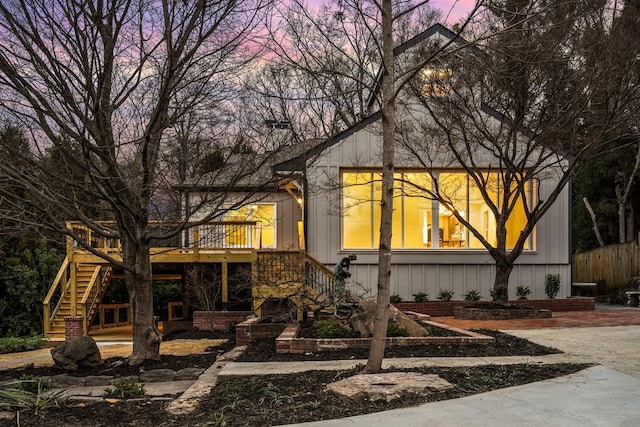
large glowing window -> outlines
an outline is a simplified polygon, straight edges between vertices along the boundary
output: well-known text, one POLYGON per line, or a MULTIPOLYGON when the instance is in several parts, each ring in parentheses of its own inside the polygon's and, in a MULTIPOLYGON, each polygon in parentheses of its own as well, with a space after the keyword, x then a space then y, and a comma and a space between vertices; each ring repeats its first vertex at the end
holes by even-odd
MULTIPOLYGON (((466 172, 452 171, 436 171, 432 174, 423 172, 403 172, 394 174, 394 200, 392 249, 451 248, 464 248, 479 249, 484 248, 480 240, 457 219, 454 212, 467 221, 492 245, 496 245, 496 223, 494 215, 482 194, 482 188, 491 202, 500 209, 505 197, 499 173, 489 171, 483 175, 481 188, 466 172), (433 200, 436 193, 441 195, 441 201, 433 200)), ((343 249, 373 249, 379 246, 381 178, 378 172, 343 172, 343 249)), ((520 194, 506 225, 508 248, 513 247, 527 222, 523 201, 520 194)), ((533 193, 531 183, 523 183, 523 192, 527 201, 532 201, 533 193)), ((532 249, 531 239, 527 239, 524 249, 532 249)), ((515 200, 513 193, 509 200, 515 200)))
MULTIPOLYGON (((371 249, 379 246, 381 183, 381 174, 371 172, 344 172, 342 176, 343 192, 343 247, 351 249, 371 249)), ((394 175, 394 202, 392 238, 392 249, 415 249, 431 247, 432 243, 432 208, 426 192, 431 189, 431 177, 425 173, 399 173, 394 175)))

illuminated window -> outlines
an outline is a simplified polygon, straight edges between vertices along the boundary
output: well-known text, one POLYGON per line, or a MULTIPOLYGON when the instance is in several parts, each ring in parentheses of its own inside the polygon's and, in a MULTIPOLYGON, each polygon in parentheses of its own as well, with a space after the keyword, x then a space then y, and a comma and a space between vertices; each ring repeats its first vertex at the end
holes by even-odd
POLYGON ((260 223, 260 233, 253 232, 250 236, 251 230, 245 225, 230 225, 226 227, 225 238, 225 245, 232 247, 252 247, 254 238, 260 237, 261 247, 268 248, 276 248, 276 208, 275 204, 249 204, 241 207, 237 209, 228 211, 225 215, 225 221, 236 221, 240 222, 253 221, 260 223))
MULTIPOLYGON (((479 249, 484 248, 480 240, 467 230, 455 216, 454 211, 469 222, 491 245, 496 245, 496 221, 479 188, 466 172, 448 171, 432 172, 437 179, 437 189, 443 197, 441 203, 432 200, 429 194, 436 193, 431 174, 422 172, 403 172, 394 174, 394 200, 392 249, 451 248, 464 248, 479 249)), ((343 172, 343 205, 344 211, 342 221, 343 249, 376 249, 379 244, 381 174, 374 172, 343 172)), ((519 198, 507 222, 507 248, 513 247, 527 222, 523 201, 519 198)), ((499 208, 503 194, 498 173, 488 171, 484 176, 486 195, 499 208)), ((526 183, 524 191, 528 200, 532 200, 533 191, 530 183, 526 183)), ((530 238, 525 244, 524 249, 532 249, 530 238)))
MULTIPOLYGON (((371 249, 379 246, 381 179, 380 173, 364 172, 344 172, 342 176, 343 182, 343 247, 353 249, 371 249)), ((431 177, 425 173, 397 173, 395 177, 393 222, 392 237, 392 249, 415 249, 431 247, 432 243, 432 222, 431 203, 427 198, 427 192, 431 187, 431 177)))
POLYGON ((452 74, 452 70, 448 68, 444 68, 426 67, 421 70, 422 85, 422 92, 423 96, 432 97, 443 97, 449 95, 452 89, 451 82, 452 74))

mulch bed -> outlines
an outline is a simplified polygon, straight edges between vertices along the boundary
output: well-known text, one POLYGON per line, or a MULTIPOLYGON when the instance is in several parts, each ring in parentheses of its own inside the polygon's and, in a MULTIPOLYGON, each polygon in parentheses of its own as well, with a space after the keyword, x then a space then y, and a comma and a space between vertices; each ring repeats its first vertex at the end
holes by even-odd
MULTIPOLYGON (((470 368, 422 368, 420 372, 437 374, 456 386, 453 391, 427 397, 409 396, 390 402, 349 402, 327 393, 324 388, 327 383, 355 374, 355 372, 316 371, 287 375, 255 376, 225 380, 216 386, 213 392, 194 413, 176 418, 165 412, 166 401, 138 400, 91 403, 70 401, 66 406, 34 412, 30 410, 20 412, 20 425, 68 427, 89 426, 194 426, 215 425, 238 426, 267 426, 344 417, 416 405, 430 401, 455 398, 477 393, 556 377, 584 369, 587 365, 557 364, 553 365, 494 365, 470 368)), ((386 357, 431 356, 451 356, 543 355, 559 352, 497 331, 478 330, 478 332, 496 337, 496 343, 492 345, 428 345, 416 347, 395 347, 388 349, 386 357)), ((241 360, 322 360, 326 358, 367 359, 367 351, 358 349, 307 355, 276 355, 274 339, 250 344, 241 360)), ((232 344, 222 347, 210 348, 205 354, 186 356, 162 356, 161 362, 144 362, 143 369, 167 368, 176 370, 188 366, 211 365, 216 355, 232 344)), ((25 374, 41 376, 54 374, 50 368, 33 368, 22 370, 0 371, 0 375, 12 371, 11 378, 25 374)), ((125 364, 113 369, 116 375, 129 375, 132 369, 139 371, 140 367, 132 368, 125 364)), ((221 337, 210 333, 198 333, 191 339, 221 337)), ((16 426, 16 421, 0 421, 0 426, 16 426)), ((172 338, 188 338, 190 333, 181 333, 172 338)))

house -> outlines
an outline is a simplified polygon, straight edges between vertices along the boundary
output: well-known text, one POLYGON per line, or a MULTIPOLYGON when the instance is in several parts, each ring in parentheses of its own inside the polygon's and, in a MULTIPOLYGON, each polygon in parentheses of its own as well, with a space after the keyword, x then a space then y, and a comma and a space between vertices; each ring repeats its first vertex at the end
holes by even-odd
MULTIPOLYGON (((300 318, 305 308, 331 304, 335 285, 332 267, 345 257, 358 258, 350 267, 351 278, 347 286, 356 294, 376 294, 379 215, 379 176, 381 169, 380 115, 372 98, 370 116, 330 139, 294 148, 285 154, 265 161, 260 173, 244 177, 237 182, 220 216, 213 221, 200 220, 174 240, 151 250, 155 276, 183 280, 186 266, 194 264, 216 265, 221 277, 220 308, 233 310, 229 293, 230 270, 242 264, 251 270, 252 282, 245 292, 251 300, 250 310, 261 315, 269 311, 269 304, 285 300, 295 303, 300 318), (272 178, 267 187, 264 177, 272 178)), ((410 301, 414 293, 425 292, 435 299, 440 289, 453 291, 456 298, 474 289, 488 300, 496 272, 495 263, 481 241, 495 239, 496 220, 482 195, 483 191, 498 200, 505 190, 499 186, 500 176, 490 152, 479 151, 476 168, 491 186, 481 187, 445 150, 432 157, 428 166, 412 155, 407 144, 397 147, 392 254, 391 291, 410 301), (475 228, 476 234, 464 226, 464 220, 475 228), (433 198, 435 192, 444 197, 433 198)), ((45 301, 45 331, 50 337, 61 336, 65 316, 80 315, 85 319, 85 333, 94 325, 97 312, 101 325, 106 316, 100 300, 111 279, 119 274, 105 261, 75 246, 70 241, 65 262, 45 301)), ((549 273, 559 274, 563 282, 559 296, 570 295, 570 191, 565 187, 527 239, 510 275, 510 292, 518 285, 530 286, 533 298, 544 297, 544 276, 549 273)), ((546 200, 558 179, 553 175, 522 181, 519 190, 527 201, 546 200)), ((431 96, 446 94, 450 71, 444 68, 423 70, 422 93, 431 96)), ((396 48, 399 57, 425 42, 450 39, 455 35, 439 24, 396 48)), ((184 209, 201 202, 209 194, 228 189, 193 184, 180 187, 184 209)), ((506 225, 508 246, 514 245, 525 222, 522 206, 517 203, 506 225)), ((96 248, 118 254, 118 243, 91 236, 90 230, 71 224, 96 248)), ((482 114, 487 121, 498 125, 505 119, 485 105, 482 114)), ((400 107, 400 116, 410 117, 421 109, 407 101, 400 107)), ((119 310, 124 310, 125 324, 127 304, 112 308, 114 324, 119 324, 119 310)), ((415 128, 411 131, 423 139, 433 137, 415 128)))
MULTIPOLYGON (((477 236, 470 232, 448 208, 425 191, 448 193, 444 199, 455 205, 455 209, 490 242, 495 239, 496 221, 480 193, 478 186, 449 153, 439 153, 431 158, 429 168, 425 167, 424 158, 419 161, 399 141, 396 148, 396 175, 392 248, 391 292, 409 301, 414 293, 425 292, 434 300, 440 289, 452 290, 459 299, 470 290, 478 290, 485 299, 489 299, 496 272, 495 262, 477 236)), ((373 111, 367 118, 297 157, 276 165, 276 170, 287 175, 297 174, 305 184, 304 215, 306 250, 312 257, 330 266, 349 254, 357 255, 357 261, 351 265, 352 283, 358 283, 372 294, 376 294, 379 220, 379 176, 381 169, 381 151, 380 112, 373 111)), ((523 251, 517 260, 509 279, 510 298, 514 298, 516 285, 528 285, 532 292, 531 298, 545 298, 544 279, 547 273, 560 274, 562 285, 559 296, 570 296, 571 271, 570 260, 570 190, 567 184, 525 242, 523 251)), ((552 172, 523 183, 523 192, 528 201, 547 200, 559 180, 552 172)), ((446 91, 451 71, 446 69, 424 69, 423 78, 423 95, 438 96, 446 91)), ((443 26, 436 25, 395 49, 399 59, 424 41, 452 39, 455 35, 443 26)), ((498 199, 501 193, 497 163, 489 152, 476 153, 477 169, 497 183, 495 188, 485 188, 498 199)), ((507 248, 514 244, 526 220, 521 200, 516 205, 507 223, 507 248)), ((506 119, 486 105, 481 108, 486 120, 498 126, 506 119)), ((398 116, 412 114, 418 107, 408 102, 398 108, 398 116)))

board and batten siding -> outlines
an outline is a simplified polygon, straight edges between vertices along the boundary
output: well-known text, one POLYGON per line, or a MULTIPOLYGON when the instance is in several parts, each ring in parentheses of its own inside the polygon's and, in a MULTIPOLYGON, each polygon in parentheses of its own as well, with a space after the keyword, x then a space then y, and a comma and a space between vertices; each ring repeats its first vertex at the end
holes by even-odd
MULTIPOLYGON (((339 186, 341 170, 345 168, 364 167, 379 167, 381 163, 379 154, 380 138, 373 132, 362 130, 351 135, 328 149, 307 167, 308 190, 306 203, 307 215, 307 251, 321 262, 331 267, 343 257, 353 253, 359 258, 351 265, 352 279, 375 295, 377 284, 377 250, 343 250, 341 239, 341 190, 339 186)), ((392 256, 391 289, 405 300, 411 300, 414 293, 425 292, 435 299, 439 289, 452 289, 457 299, 470 290, 478 290, 486 300, 495 277, 495 267, 492 259, 484 249, 458 250, 445 248, 424 250, 394 250, 392 256)), ((531 298, 544 298, 544 278, 547 273, 560 274, 562 286, 558 297, 569 296, 571 276, 569 238, 569 214, 570 192, 567 186, 534 230, 534 251, 526 251, 518 258, 510 277, 510 297, 515 297, 515 288, 519 285, 528 285, 532 292, 531 298)), ((554 182, 541 180, 538 196, 545 199, 554 182)))

